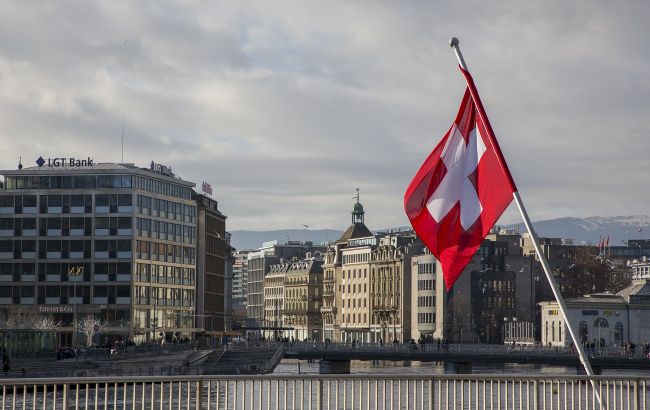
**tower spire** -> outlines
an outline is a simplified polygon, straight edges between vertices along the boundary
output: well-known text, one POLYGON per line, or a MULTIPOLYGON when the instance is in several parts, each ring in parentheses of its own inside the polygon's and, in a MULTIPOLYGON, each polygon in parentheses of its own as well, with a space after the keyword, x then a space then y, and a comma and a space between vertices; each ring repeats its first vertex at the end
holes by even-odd
POLYGON ((356 196, 352 198, 356 199, 356 203, 354 205, 352 215, 352 222, 353 224, 358 223, 364 223, 364 215, 365 213, 363 207, 360 202, 359 188, 357 186, 356 191, 356 196))

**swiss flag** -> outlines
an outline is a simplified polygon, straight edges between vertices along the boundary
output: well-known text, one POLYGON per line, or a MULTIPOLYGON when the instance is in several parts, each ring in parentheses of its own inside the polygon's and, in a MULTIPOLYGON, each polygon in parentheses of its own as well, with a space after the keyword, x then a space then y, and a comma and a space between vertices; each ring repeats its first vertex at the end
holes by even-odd
POLYGON ((404 200, 405 210, 417 234, 441 263, 446 286, 448 291, 479 248, 483 240, 512 200, 516 187, 495 138, 470 74, 461 68, 468 85, 454 123, 425 161, 407 188, 404 200))

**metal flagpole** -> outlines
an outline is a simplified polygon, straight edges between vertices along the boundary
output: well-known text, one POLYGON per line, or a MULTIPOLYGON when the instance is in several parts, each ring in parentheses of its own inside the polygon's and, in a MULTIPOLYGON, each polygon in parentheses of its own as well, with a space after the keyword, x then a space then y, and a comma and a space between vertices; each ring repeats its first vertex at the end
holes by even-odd
MULTIPOLYGON (((578 352, 580 360, 588 376, 594 376, 592 368, 581 343, 579 342, 576 334, 571 324, 568 319, 567 309, 564 301, 545 255, 540 246, 529 217, 518 192, 517 190, 513 194, 514 200, 522 216, 525 225, 530 235, 536 252, 540 260, 549 283, 560 308, 565 324, 572 338, 574 344, 578 352)), ((452 37, 449 42, 450 45, 454 50, 460 65, 465 71, 469 71, 459 48, 459 42, 457 38, 452 37)), ((490 126, 484 113, 479 108, 478 112, 486 127, 490 126)), ((599 402, 601 401, 593 380, 591 382, 599 402)))

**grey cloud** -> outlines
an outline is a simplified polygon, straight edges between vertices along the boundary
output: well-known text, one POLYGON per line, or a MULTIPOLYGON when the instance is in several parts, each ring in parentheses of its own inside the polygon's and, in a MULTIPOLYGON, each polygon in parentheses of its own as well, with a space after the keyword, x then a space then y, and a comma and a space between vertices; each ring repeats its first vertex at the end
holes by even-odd
MULTIPOLYGON (((402 209, 402 193, 418 167, 452 122, 465 87, 446 39, 457 34, 515 179, 534 219, 567 216, 642 214, 650 196, 643 188, 648 147, 649 56, 646 45, 648 5, 644 2, 613 3, 429 2, 239 2, 235 3, 171 2, 151 4, 127 2, 69 2, 57 3, 2 3, 0 22, 0 168, 13 168, 19 155, 30 158, 48 154, 93 155, 99 161, 119 161, 122 111, 126 118, 125 161, 146 165, 153 159, 170 164, 179 175, 191 180, 212 182, 221 208, 228 216, 229 229, 291 228, 298 220, 320 228, 342 228, 347 225, 355 186, 360 186, 369 226, 377 228, 408 224, 402 209)), ((512 208, 502 217, 504 223, 520 221, 512 208)))

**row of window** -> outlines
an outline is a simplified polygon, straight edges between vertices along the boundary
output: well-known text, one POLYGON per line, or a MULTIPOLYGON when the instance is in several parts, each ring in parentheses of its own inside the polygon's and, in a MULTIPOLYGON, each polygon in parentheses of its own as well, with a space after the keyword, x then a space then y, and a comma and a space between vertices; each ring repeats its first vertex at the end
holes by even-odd
POLYGON ((195 243, 196 227, 143 218, 136 218, 136 236, 166 240, 187 243, 195 243))
POLYGON ((433 312, 422 312, 418 313, 418 323, 423 324, 431 324, 435 323, 435 313, 433 312))
POLYGON ((67 176, 10 176, 6 177, 6 190, 21 189, 68 189, 123 188, 133 188, 134 177, 130 175, 80 175, 74 176, 71 175, 67 176))
MULTIPOLYGON (((47 254, 53 252, 90 252, 91 248, 91 241, 73 240, 38 240, 38 250, 36 247, 37 240, 0 240, 0 253, 25 252, 31 253, 39 251, 38 258, 50 258, 55 257, 47 254)), ((131 252, 131 239, 124 240, 94 240, 94 248, 95 252, 131 252)), ((70 256, 76 258, 87 257, 88 256, 77 256, 70 256)), ((37 255, 29 255, 31 259, 37 255)))
POLYGON ((80 175, 74 176, 70 175, 68 176, 8 176, 6 179, 5 189, 9 190, 18 189, 87 189, 106 188, 110 189, 121 188, 131 189, 133 188, 166 195, 189 199, 191 198, 191 189, 181 185, 146 177, 129 175, 80 175))
POLYGON ((364 253, 360 254, 344 254, 342 258, 342 263, 344 264, 359 263, 368 262, 369 260, 370 254, 368 253, 364 253))
POLYGON ((358 307, 357 304, 357 299, 347 299, 342 301, 343 305, 343 309, 344 308, 346 307, 346 303, 347 301, 347 306, 348 309, 353 308, 362 308, 360 307, 366 308, 367 306, 367 301, 364 297, 364 299, 362 299, 358 300, 358 307), (363 300, 363 307, 361 302, 363 300), (351 304, 350 302, 352 302, 352 306, 351 304))
POLYGON ((64 263, 56 262, 54 263, 0 263, 0 276, 5 275, 61 275, 64 281, 70 280, 70 276, 78 273, 84 281, 91 281, 91 274, 98 275, 131 275, 131 263, 127 262, 97 262, 93 264, 88 262, 82 263, 64 263))
POLYGON ((134 280, 137 282, 152 283, 181 285, 192 286, 195 284, 195 268, 189 268, 155 264, 137 263, 135 273, 134 280))
POLYGON ((435 281, 430 279, 428 280, 418 280, 418 291, 428 291, 435 290, 434 282, 435 281))
POLYGON ((481 307, 484 308, 504 307, 511 308, 515 308, 515 300, 513 297, 491 296, 481 298, 481 307))
MULTIPOLYGON (((362 289, 362 284, 348 284, 347 287, 347 293, 351 293, 362 292, 362 290, 365 294, 367 291, 367 284, 364 283, 362 289)), ((346 285, 339 285, 339 292, 345 293, 346 291, 346 285)))
POLYGON ((418 274, 435 274, 435 263, 431 262, 427 263, 418 263, 418 274))
POLYGON ((433 296, 418 296, 418 302, 417 306, 420 307, 434 307, 435 305, 435 297, 433 296))
POLYGON ((196 262, 196 252, 194 248, 180 246, 176 245, 145 241, 138 241, 136 243, 136 256, 138 259, 149 260, 173 263, 178 263, 194 265, 196 262))
POLYGON ((137 195, 137 201, 138 213, 148 215, 175 220, 190 222, 194 223, 196 215, 196 207, 192 205, 189 205, 141 195, 137 195))
POLYGON ((0 286, 0 300, 5 304, 9 303, 20 304, 83 304, 98 303, 113 304, 117 303, 122 304, 126 304, 130 303, 130 285, 79 285, 75 286, 70 284, 68 285, 46 285, 0 286), (7 299, 11 299, 10 303, 7 299))
POLYGON ((170 306, 193 306, 194 296, 194 291, 190 289, 173 288, 153 286, 143 286, 139 285, 134 287, 134 297, 135 304, 148 304, 170 306))

